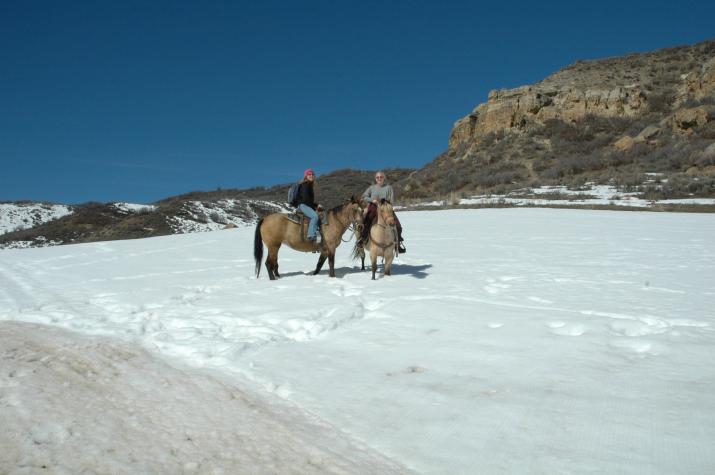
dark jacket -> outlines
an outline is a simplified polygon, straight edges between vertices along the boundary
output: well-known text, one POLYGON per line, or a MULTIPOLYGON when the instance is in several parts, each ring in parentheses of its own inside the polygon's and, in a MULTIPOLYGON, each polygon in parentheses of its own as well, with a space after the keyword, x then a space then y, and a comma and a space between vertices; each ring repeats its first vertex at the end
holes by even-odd
POLYGON ((300 184, 298 192, 297 205, 304 204, 315 210, 317 207, 317 203, 315 203, 313 187, 310 183, 306 182, 300 184))

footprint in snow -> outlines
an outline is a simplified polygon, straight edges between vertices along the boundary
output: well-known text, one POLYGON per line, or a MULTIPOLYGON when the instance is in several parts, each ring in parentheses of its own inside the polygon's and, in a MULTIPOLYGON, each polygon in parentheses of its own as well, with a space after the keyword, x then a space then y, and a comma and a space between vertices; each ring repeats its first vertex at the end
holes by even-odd
POLYGON ((621 336, 634 337, 645 336, 660 333, 664 331, 653 326, 643 323, 645 322, 629 321, 616 321, 611 323, 610 327, 611 331, 621 336))
POLYGON ((496 294, 504 290, 511 288, 511 284, 502 283, 513 279, 509 277, 501 277, 498 282, 495 278, 487 278, 486 280, 487 284, 483 288, 484 291, 491 294, 496 294))
POLYGON ((378 300, 367 302, 363 304, 364 308, 369 311, 375 311, 379 309, 384 305, 385 301, 384 299, 378 299, 378 300))
MULTIPOLYGON (((553 334, 561 336, 580 336, 585 333, 587 329, 584 325, 576 324, 564 324, 560 326, 551 326, 551 330, 553 334)), ((553 322, 556 323, 564 323, 562 322, 553 322)))
POLYGON ((339 297, 345 297, 356 296, 362 294, 362 290, 358 288, 346 286, 341 284, 340 286, 331 290, 331 293, 339 297))
POLYGON ((653 342, 636 339, 629 339, 627 340, 614 340, 610 342, 610 346, 614 348, 627 350, 640 355, 649 355, 656 356, 661 354, 666 350, 662 345, 658 345, 653 342))

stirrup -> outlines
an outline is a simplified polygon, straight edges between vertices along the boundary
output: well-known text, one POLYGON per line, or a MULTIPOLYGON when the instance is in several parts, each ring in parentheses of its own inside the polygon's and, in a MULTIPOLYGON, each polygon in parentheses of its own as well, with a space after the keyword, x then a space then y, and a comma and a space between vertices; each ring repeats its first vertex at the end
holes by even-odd
POLYGON ((398 246, 398 250, 400 254, 406 253, 406 249, 403 243, 401 242, 399 242, 398 246))

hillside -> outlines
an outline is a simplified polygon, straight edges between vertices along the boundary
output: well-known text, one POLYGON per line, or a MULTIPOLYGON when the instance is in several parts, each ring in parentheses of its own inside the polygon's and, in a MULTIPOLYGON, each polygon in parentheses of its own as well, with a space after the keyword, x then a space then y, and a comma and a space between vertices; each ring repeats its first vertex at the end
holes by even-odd
MULTIPOLYGON (((220 229, 232 225, 256 222, 258 218, 269 213, 288 209, 285 204, 289 183, 268 188, 260 187, 246 190, 225 189, 208 192, 193 192, 165 199, 151 205, 139 206, 122 203, 88 203, 71 206, 26 203, 4 204, 0 211, 0 230, 14 230, 0 235, 0 248, 18 248, 110 240, 127 239, 220 229), (53 215, 46 210, 58 209, 64 212, 53 215)), ((374 171, 361 171, 345 169, 319 176, 316 193, 323 207, 329 208, 349 200, 352 195, 360 195, 373 181, 374 171)), ((415 170, 409 169, 388 169, 386 174, 395 180, 403 179, 415 170)))
POLYGON ((502 193, 516 188, 561 185, 577 187, 589 182, 641 189, 654 199, 715 195, 715 39, 698 44, 600 60, 575 62, 536 84, 505 90, 495 90, 467 116, 458 120, 451 131, 447 151, 399 184, 403 196, 422 198, 458 193, 461 197, 476 193, 502 193), (662 173, 663 179, 644 187, 645 173, 662 173))

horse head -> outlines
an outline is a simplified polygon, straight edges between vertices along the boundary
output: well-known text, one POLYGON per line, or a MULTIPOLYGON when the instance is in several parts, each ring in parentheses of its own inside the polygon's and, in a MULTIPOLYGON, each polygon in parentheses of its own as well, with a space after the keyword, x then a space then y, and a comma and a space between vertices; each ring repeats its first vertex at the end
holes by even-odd
POLYGON ((388 226, 395 226, 395 217, 393 207, 389 201, 385 199, 381 199, 378 205, 378 214, 384 221, 388 226))
POLYGON ((355 228, 362 224, 362 219, 364 206, 361 198, 356 198, 355 196, 351 196, 350 201, 346 203, 345 208, 347 212, 349 223, 355 228))

